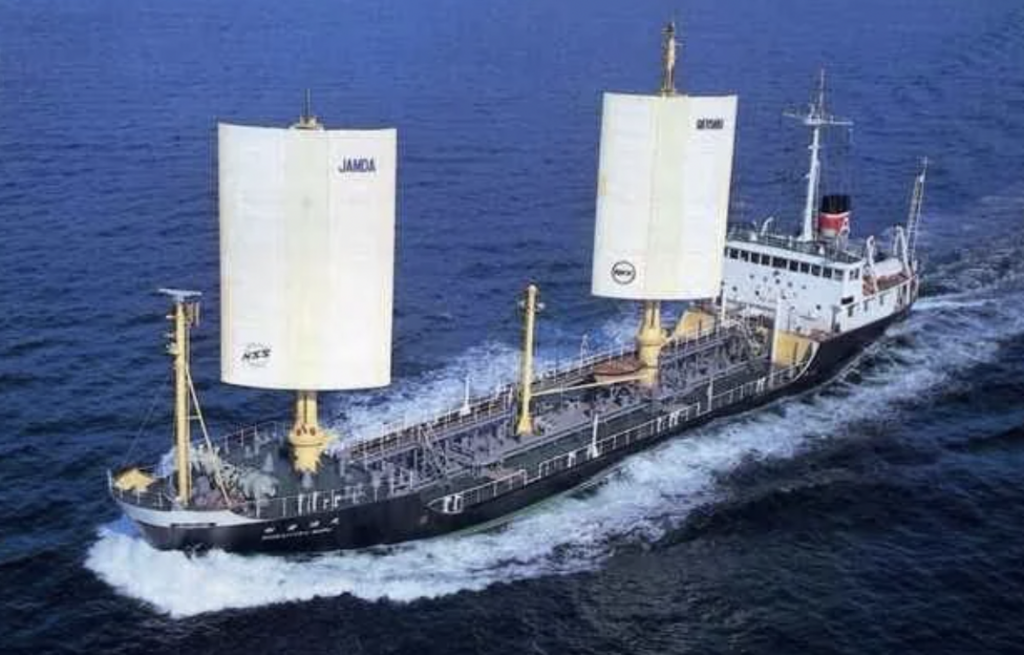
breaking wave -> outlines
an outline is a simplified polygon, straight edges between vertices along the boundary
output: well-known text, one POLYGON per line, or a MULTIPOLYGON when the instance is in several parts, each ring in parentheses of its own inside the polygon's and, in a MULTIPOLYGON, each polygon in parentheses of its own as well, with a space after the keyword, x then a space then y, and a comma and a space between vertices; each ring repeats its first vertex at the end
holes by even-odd
MULTIPOLYGON (((147 545, 125 519, 102 527, 87 557, 87 566, 114 588, 174 617, 346 594, 369 600, 385 598, 402 602, 484 588, 495 583, 540 576, 570 573, 597 567, 623 542, 650 543, 682 523, 694 508, 714 502, 721 493, 715 481, 745 462, 791 457, 822 439, 841 438, 854 424, 877 417, 886 410, 940 389, 952 375, 978 362, 996 357, 1001 338, 1024 333, 1024 318, 1016 310, 1024 294, 1001 292, 953 294, 924 299, 906 322, 893 328, 869 356, 872 365, 862 367, 856 384, 838 380, 828 392, 776 404, 774 409, 718 421, 627 460, 592 493, 561 497, 547 503, 542 510, 520 514, 499 530, 449 536, 386 548, 294 558, 234 555, 216 551, 192 558, 178 552, 158 552, 147 545)), ((446 372, 426 381, 404 383, 386 394, 386 402, 348 407, 349 420, 356 425, 385 409, 389 421, 403 413, 460 400, 467 366, 482 359, 473 351, 446 372)), ((486 346, 497 364, 490 371, 469 370, 471 378, 484 385, 506 381, 497 370, 514 371, 515 351, 508 346, 486 346)))

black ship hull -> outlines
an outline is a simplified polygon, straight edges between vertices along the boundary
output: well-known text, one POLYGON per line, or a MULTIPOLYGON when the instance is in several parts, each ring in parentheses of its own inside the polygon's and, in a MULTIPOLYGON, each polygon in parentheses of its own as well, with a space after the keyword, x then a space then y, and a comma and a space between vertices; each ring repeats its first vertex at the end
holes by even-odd
POLYGON ((822 343, 804 374, 786 386, 709 412, 681 428, 640 440, 602 456, 568 468, 454 513, 441 512, 425 498, 415 494, 297 517, 221 525, 196 523, 156 525, 139 517, 134 517, 148 542, 158 549, 198 550, 217 548, 232 552, 285 553, 363 548, 433 537, 498 521, 541 501, 578 487, 628 456, 720 417, 738 414, 766 404, 781 397, 794 395, 815 387, 828 380, 881 335, 888 326, 907 317, 908 308, 890 316, 822 343))

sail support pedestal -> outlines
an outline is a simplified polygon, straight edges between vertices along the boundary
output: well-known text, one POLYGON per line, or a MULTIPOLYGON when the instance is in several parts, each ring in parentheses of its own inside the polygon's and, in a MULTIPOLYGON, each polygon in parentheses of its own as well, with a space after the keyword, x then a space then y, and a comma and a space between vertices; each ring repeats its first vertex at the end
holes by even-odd
POLYGON ((638 358, 641 364, 640 377, 641 386, 652 388, 656 386, 658 381, 658 371, 660 351, 665 342, 665 335, 661 327, 660 310, 660 301, 644 301, 642 321, 637 336, 638 358))
POLYGON ((318 418, 317 391, 299 390, 296 395, 295 416, 295 422, 288 436, 288 440, 292 450, 293 466, 298 473, 309 472, 315 473, 319 469, 320 457, 327 443, 327 434, 319 427, 318 418))

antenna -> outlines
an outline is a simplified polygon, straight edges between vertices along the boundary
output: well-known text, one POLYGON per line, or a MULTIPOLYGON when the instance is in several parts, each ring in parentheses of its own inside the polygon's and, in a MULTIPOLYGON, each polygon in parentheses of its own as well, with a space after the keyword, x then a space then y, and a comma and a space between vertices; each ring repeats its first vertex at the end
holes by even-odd
POLYGON ((290 126, 294 129, 317 130, 323 129, 322 124, 318 121, 317 117, 312 114, 311 101, 311 91, 308 87, 305 91, 303 111, 298 122, 290 126))
POLYGON ((170 297, 177 303, 183 303, 195 298, 201 297, 201 292, 197 291, 172 288, 161 288, 156 291, 160 294, 170 297))
POLYGON ((812 129, 812 139, 809 147, 810 155, 809 170, 807 174, 807 188, 800 241, 813 241, 816 237, 813 219, 819 189, 821 164, 820 160, 821 140, 820 133, 822 127, 843 126, 853 126, 852 121, 836 117, 828 113, 825 105, 826 87, 825 83, 826 77, 824 67, 819 72, 818 86, 816 92, 808 106, 806 113, 784 112, 785 117, 799 120, 803 125, 812 129))
POLYGON ((916 244, 921 213, 922 209, 927 170, 929 165, 929 158, 923 157, 921 164, 922 168, 915 181, 907 223, 908 259, 912 265, 915 258, 916 244))
POLYGON ((676 32, 675 19, 669 21, 663 29, 662 56, 662 81, 660 91, 661 96, 671 96, 676 95, 675 80, 675 70, 677 57, 676 53, 679 43, 676 39, 676 32))

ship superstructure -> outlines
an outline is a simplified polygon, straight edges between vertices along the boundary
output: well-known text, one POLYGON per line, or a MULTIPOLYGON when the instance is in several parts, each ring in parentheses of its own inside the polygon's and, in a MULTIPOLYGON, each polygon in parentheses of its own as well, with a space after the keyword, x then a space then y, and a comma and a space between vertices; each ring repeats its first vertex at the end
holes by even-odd
POLYGON ((395 132, 331 132, 307 114, 292 130, 221 126, 222 380, 235 384, 298 391, 292 424, 262 424, 213 440, 206 430, 189 369, 189 331, 199 318, 197 293, 166 289, 174 302, 175 463, 169 470, 131 465, 110 475, 110 491, 119 504, 156 548, 273 552, 352 548, 423 538, 483 525, 592 479, 629 454, 714 419, 740 412, 820 384, 908 311, 918 292, 913 246, 925 178, 919 175, 907 227, 896 231, 893 255, 879 256, 872 240, 856 244, 849 236, 849 198, 819 194, 819 129, 840 122, 824 113, 824 86, 803 121, 813 130, 807 205, 799 235, 726 227, 737 103, 735 96, 693 96, 675 90, 677 53, 674 24, 663 33, 661 86, 655 94, 605 94, 592 277, 593 294, 641 303, 637 340, 557 369, 536 372, 533 353, 541 291, 531 283, 523 296, 523 353, 517 382, 465 401, 440 416, 384 428, 372 436, 337 435, 316 420, 316 392, 384 385, 389 381, 395 132), (669 330, 662 327, 662 303, 680 303, 679 319, 669 330), (192 424, 201 426, 203 439, 191 441, 192 424))
POLYGON ((912 304, 918 295, 917 263, 914 251, 926 177, 927 160, 915 182, 909 215, 904 225, 894 225, 892 243, 885 254, 872 235, 858 242, 851 235, 851 198, 847 194, 821 194, 821 132, 825 127, 850 127, 853 122, 835 118, 826 111, 825 76, 821 71, 817 91, 805 114, 787 114, 811 129, 810 160, 801 230, 794 235, 778 231, 771 217, 755 228, 738 226, 731 228, 725 250, 723 295, 747 314, 766 316, 797 341, 821 341, 845 335, 900 314, 912 304))

